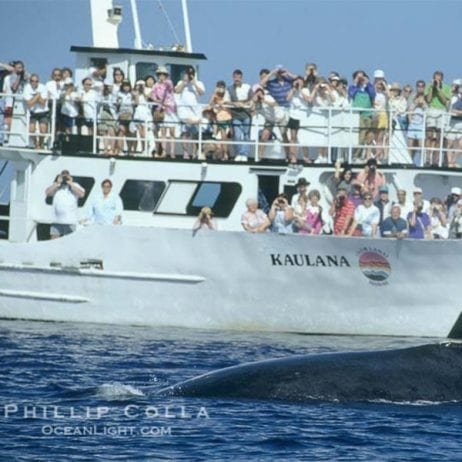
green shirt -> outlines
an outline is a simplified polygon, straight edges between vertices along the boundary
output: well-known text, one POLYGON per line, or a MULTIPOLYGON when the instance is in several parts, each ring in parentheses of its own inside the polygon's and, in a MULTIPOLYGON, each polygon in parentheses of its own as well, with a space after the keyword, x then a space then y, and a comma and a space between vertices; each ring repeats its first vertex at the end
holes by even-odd
MULTIPOLYGON (((429 107, 436 109, 440 109, 445 110, 447 109, 447 105, 451 98, 451 90, 449 85, 443 83, 441 90, 446 99, 447 99, 448 103, 444 104, 437 95, 439 92, 433 92, 432 98, 430 104, 429 102, 429 107)), ((425 92, 425 96, 429 95, 432 91, 433 87, 433 83, 427 85, 425 92)))

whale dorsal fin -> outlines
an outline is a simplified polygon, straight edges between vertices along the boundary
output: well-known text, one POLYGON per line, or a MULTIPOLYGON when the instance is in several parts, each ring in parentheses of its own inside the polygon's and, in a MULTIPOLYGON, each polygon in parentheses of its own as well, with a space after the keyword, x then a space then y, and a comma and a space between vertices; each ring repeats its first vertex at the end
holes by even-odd
POLYGON ((457 320, 451 330, 448 336, 449 339, 453 339, 462 340, 462 313, 461 311, 457 320))

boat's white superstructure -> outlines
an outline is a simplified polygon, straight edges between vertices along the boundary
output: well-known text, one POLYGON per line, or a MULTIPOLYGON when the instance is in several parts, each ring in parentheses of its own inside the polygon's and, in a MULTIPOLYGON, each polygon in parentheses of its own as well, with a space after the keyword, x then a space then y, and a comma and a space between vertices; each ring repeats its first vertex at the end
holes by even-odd
MULTIPOLYGON (((0 174, 4 184, 11 176, 8 204, 1 208, 0 225, 9 240, 0 241, 0 318, 14 318, 208 328, 288 331, 309 333, 446 336, 455 326, 462 310, 460 295, 462 240, 432 241, 373 239, 274 234, 249 234, 242 231, 241 220, 247 198, 263 195, 269 202, 280 192, 294 193, 298 178, 304 177, 321 192, 323 209, 327 210, 332 199, 333 163, 314 165, 287 165, 279 141, 267 143, 266 156, 277 160, 258 163, 258 140, 252 147, 252 158, 246 163, 211 161, 201 156, 195 161, 152 159, 148 148, 137 157, 105 157, 97 155, 101 140, 99 136, 78 136, 43 152, 28 148, 27 115, 17 117, 9 143, 0 148, 0 158, 4 161, 0 174), (109 177, 124 203, 123 226, 83 226, 70 236, 48 242, 54 208, 43 192, 64 168, 87 190, 79 206, 80 219, 85 217, 87 203, 97 194, 102 180, 109 177), (212 207, 220 231, 192 233, 192 226, 202 206, 212 207)), ((118 48, 112 36, 114 28, 108 27, 106 34, 95 41, 109 40, 115 47, 72 47, 77 56, 76 77, 81 78, 96 59, 106 58, 109 68, 119 66, 134 81, 143 65, 165 65, 178 74, 187 65, 197 65, 206 56, 192 52, 118 48)), ((462 186, 461 169, 419 168, 411 164, 408 152, 398 136, 390 136, 390 164, 382 167, 394 201, 398 189, 424 188, 427 197, 445 197, 453 186, 462 186)), ((357 142, 357 114, 350 110, 343 113, 309 114, 315 126, 305 131, 304 143, 329 148, 336 148, 351 160, 352 148, 357 142)), ((17 97, 18 115, 23 101, 17 97)), ((47 135, 52 147, 54 134, 47 135)))

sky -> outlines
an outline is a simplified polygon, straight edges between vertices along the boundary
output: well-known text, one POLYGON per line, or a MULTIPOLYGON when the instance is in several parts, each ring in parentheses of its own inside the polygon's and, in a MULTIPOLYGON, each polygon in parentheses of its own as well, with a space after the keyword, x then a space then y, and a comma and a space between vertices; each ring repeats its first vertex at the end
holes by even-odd
MULTIPOLYGON (((280 63, 296 74, 303 73, 306 62, 316 62, 320 73, 325 76, 335 69, 350 80, 353 70, 363 69, 372 76, 374 69, 384 69, 388 82, 413 83, 418 79, 429 81, 436 68, 444 71, 446 83, 462 76, 460 29, 462 25, 462 0, 206 0, 188 0, 193 50, 205 54, 208 59, 200 68, 200 78, 210 92, 217 80, 231 81, 232 71, 236 68, 243 69, 245 82, 256 83, 260 68, 272 68, 280 63)), ((2 37, 0 41, 0 62, 22 59, 30 72, 38 72, 43 82, 48 79, 53 67, 74 66, 74 56, 69 50, 71 45, 91 45, 90 9, 88 0, 0 0, 0 12, 2 19, 2 37)), ((161 46, 168 46, 176 42, 157 0, 137 0, 143 42, 161 46)), ((115 0, 114 4, 123 5, 124 17, 119 30, 119 46, 132 47, 134 38, 129 0, 115 0)), ((183 23, 180 0, 162 0, 162 4, 183 44, 184 42, 183 23)))

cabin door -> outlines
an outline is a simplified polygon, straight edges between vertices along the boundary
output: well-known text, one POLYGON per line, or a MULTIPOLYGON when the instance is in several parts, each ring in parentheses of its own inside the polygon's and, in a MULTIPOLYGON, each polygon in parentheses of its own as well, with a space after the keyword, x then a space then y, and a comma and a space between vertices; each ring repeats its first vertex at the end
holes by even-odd
POLYGON ((279 193, 280 175, 258 175, 258 195, 259 207, 266 213, 268 213, 270 208, 271 204, 276 197, 279 193))

